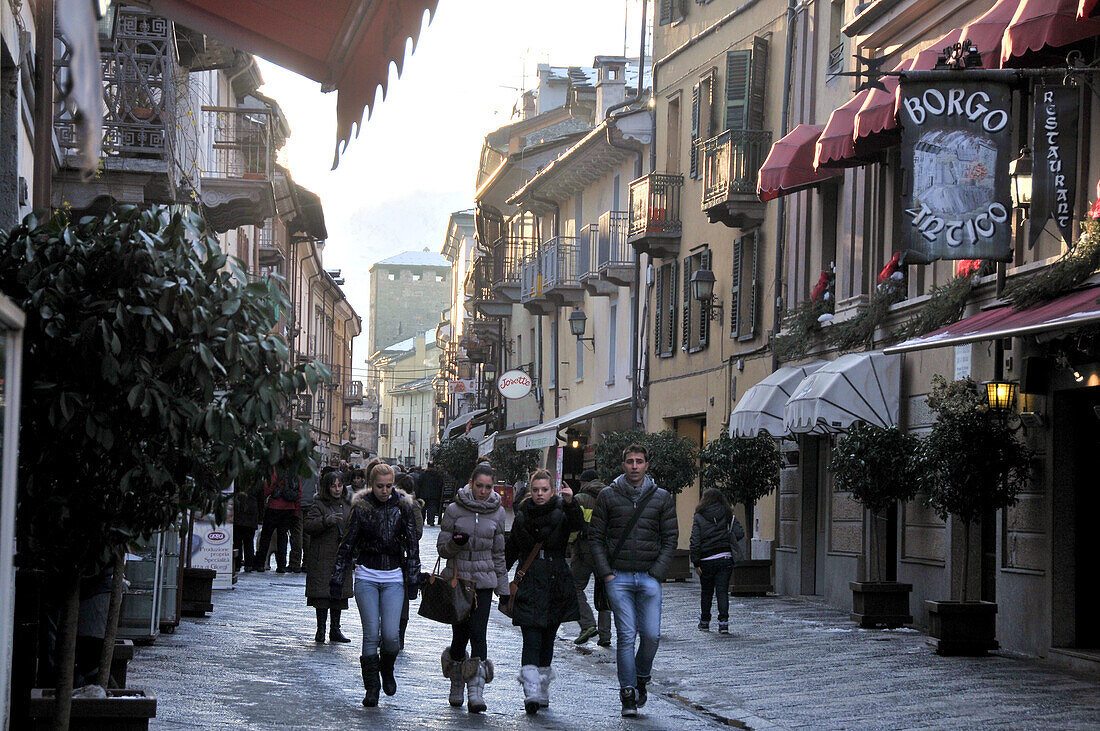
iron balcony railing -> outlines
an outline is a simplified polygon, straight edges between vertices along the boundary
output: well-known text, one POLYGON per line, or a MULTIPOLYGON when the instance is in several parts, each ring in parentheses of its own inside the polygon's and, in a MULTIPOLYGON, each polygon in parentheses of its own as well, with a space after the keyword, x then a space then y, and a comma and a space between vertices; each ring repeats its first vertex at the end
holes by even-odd
POLYGON ((630 224, 629 233, 631 237, 653 234, 680 234, 682 226, 680 215, 680 199, 684 176, 652 173, 632 181, 630 188, 630 224))
POLYGON ((201 108, 206 138, 206 150, 202 160, 202 176, 214 178, 236 178, 268 180, 272 177, 273 156, 272 151, 272 126, 274 121, 272 111, 265 107, 204 106, 201 108))
POLYGON ((628 266, 633 265, 633 253, 628 241, 630 214, 625 211, 607 211, 600 216, 596 225, 596 236, 593 243, 590 259, 590 269, 594 272, 603 271, 609 267, 628 266))
POLYGON ((492 284, 499 285, 518 284, 521 279, 521 273, 524 257, 534 251, 536 247, 534 241, 528 237, 505 234, 499 237, 491 246, 492 258, 492 284))
POLYGON ((541 261, 539 253, 530 253, 523 257, 521 269, 521 302, 527 302, 542 294, 543 286, 541 271, 541 261))
POLYGON ((587 271, 588 256, 583 256, 576 237, 572 236, 556 236, 543 243, 540 253, 542 264, 543 286, 545 292, 558 287, 580 286, 580 279, 587 271))
MULTIPOLYGON (((176 63, 172 22, 140 8, 117 6, 113 28, 106 27, 104 21, 100 30, 100 61, 104 106, 102 156, 108 170, 113 159, 131 158, 169 162, 173 153, 173 137, 177 123, 175 86, 178 67, 176 63)), ((81 154, 77 122, 67 105, 60 104, 55 107, 54 130, 63 157, 81 154)), ((55 73, 61 85, 72 83, 68 76, 73 53, 67 40, 58 32, 55 38, 55 73)))
POLYGON ((755 195, 759 170, 767 156, 771 146, 772 132, 765 130, 727 130, 722 133, 705 141, 702 146, 703 162, 703 181, 702 208, 705 210, 724 202, 732 195, 755 195))

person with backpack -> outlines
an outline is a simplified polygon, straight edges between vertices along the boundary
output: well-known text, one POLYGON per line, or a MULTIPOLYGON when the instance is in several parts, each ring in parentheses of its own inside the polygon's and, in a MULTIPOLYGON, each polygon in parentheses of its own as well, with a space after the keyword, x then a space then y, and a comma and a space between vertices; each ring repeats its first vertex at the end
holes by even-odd
POLYGON ((583 529, 583 515, 568 485, 563 484, 560 493, 556 493, 551 475, 546 469, 539 469, 531 476, 529 494, 517 507, 514 521, 506 543, 506 564, 519 563, 509 597, 501 600, 502 610, 510 606, 513 625, 521 628, 523 642, 520 673, 517 679, 524 689, 526 714, 535 715, 540 708, 549 706, 549 686, 554 677, 551 666, 557 629, 562 623, 579 619, 576 594, 572 589, 572 578, 565 556, 570 534, 583 529))
POLYGON ((700 577, 701 593, 701 608, 698 630, 709 631, 711 616, 712 596, 717 595, 718 615, 718 631, 722 634, 729 634, 729 584, 734 564, 744 558, 739 542, 745 536, 745 530, 732 512, 732 507, 724 494, 716 488, 708 488, 704 493, 695 511, 690 539, 690 559, 700 577))
POLYGON ((595 616, 586 596, 586 590, 590 577, 595 576, 595 567, 588 544, 587 533, 598 495, 606 486, 598 477, 597 472, 591 468, 582 472, 580 490, 574 498, 581 510, 584 518, 584 526, 575 537, 571 538, 571 552, 570 568, 575 592, 577 596, 580 617, 579 622, 581 630, 574 643, 580 645, 587 643, 592 637, 598 634, 599 638, 597 644, 602 647, 611 647, 611 610, 598 608, 595 616))
POLYGON ((598 496, 589 529, 589 545, 615 619, 617 637, 616 660, 623 717, 634 717, 647 700, 647 689, 660 636, 662 591, 661 582, 668 572, 676 549, 678 534, 675 500, 669 492, 659 487, 646 473, 649 465, 648 450, 642 445, 632 442, 622 453, 623 474, 598 496), (641 639, 635 653, 635 641, 641 639))
POLYGON ((272 536, 276 537, 276 557, 277 573, 287 573, 287 554, 290 531, 294 528, 299 510, 302 490, 300 477, 289 469, 278 466, 264 485, 264 494, 267 500, 259 541, 256 551, 256 560, 255 571, 262 572, 267 569, 267 558, 272 536))

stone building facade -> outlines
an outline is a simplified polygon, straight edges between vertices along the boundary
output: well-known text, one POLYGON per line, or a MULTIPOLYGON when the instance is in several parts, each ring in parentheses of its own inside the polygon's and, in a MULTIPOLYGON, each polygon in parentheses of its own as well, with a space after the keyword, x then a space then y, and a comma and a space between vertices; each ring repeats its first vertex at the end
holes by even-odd
POLYGON ((440 320, 440 314, 451 302, 451 262, 442 255, 424 250, 402 252, 374 264, 370 270, 370 313, 369 317, 368 352, 372 355, 378 351, 436 326, 440 320))

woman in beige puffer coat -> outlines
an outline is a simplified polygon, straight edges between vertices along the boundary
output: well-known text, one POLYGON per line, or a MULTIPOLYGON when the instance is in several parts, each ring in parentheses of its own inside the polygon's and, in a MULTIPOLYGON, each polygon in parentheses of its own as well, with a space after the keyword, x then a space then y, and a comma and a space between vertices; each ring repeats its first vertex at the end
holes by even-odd
POLYGON ((452 706, 462 706, 464 686, 468 695, 468 712, 482 713, 486 708, 483 698, 484 685, 493 679, 493 664, 487 657, 486 631, 494 590, 502 597, 509 593, 509 584, 505 559, 505 515, 500 496, 493 491, 494 475, 489 464, 479 464, 472 474, 469 485, 462 487, 444 513, 437 542, 438 555, 447 561, 447 574, 472 582, 476 589, 476 601, 469 617, 465 621, 452 626, 452 644, 442 652, 442 673, 452 681, 449 701, 452 706), (470 647, 470 655, 465 654, 467 643, 470 647))

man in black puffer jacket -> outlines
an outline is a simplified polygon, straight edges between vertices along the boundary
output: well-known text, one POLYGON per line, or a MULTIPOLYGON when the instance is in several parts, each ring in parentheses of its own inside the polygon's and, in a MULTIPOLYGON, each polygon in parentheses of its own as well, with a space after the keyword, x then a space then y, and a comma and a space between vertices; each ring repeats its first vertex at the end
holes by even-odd
POLYGON ((617 666, 623 716, 636 716, 638 707, 644 706, 654 658, 659 644, 662 590, 660 582, 667 573, 676 549, 678 532, 674 497, 647 476, 648 453, 644 445, 632 444, 623 451, 623 473, 599 494, 589 528, 589 547, 615 617, 617 640, 617 666), (641 636, 636 655, 635 639, 641 636), (637 521, 632 520, 637 510, 637 521))

